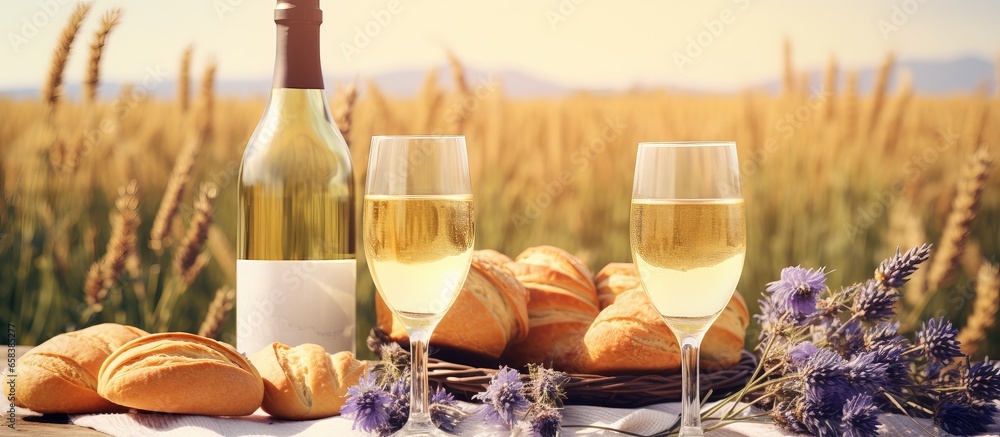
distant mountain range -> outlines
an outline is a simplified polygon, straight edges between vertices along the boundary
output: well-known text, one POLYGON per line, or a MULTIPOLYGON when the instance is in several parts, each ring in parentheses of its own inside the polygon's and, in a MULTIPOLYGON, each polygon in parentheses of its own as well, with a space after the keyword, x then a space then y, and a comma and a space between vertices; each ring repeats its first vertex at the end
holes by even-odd
MULTIPOLYGON (((984 84, 991 90, 996 90, 996 74, 993 62, 975 57, 965 57, 947 61, 902 60, 896 63, 895 70, 889 85, 891 89, 899 79, 901 71, 909 71, 915 92, 929 94, 972 93, 984 84)), ((466 72, 467 80, 474 89, 481 83, 492 79, 502 84, 503 93, 512 97, 547 97, 563 95, 578 91, 585 91, 601 93, 627 91, 623 89, 577 89, 564 86, 516 71, 501 71, 492 73, 471 69, 466 72)), ((416 95, 424 80, 427 70, 406 70, 361 78, 362 85, 370 80, 377 84, 385 94, 402 97, 416 95)), ((224 95, 264 96, 270 88, 270 78, 256 80, 233 80, 216 82, 216 90, 224 95)), ((738 90, 732 89, 703 89, 684 87, 674 87, 667 84, 641 84, 631 87, 628 91, 651 89, 667 89, 675 91, 696 93, 733 92, 738 90)), ((858 70, 859 90, 864 93, 872 88, 877 74, 877 66, 858 70)), ((38 87, 0 90, 0 96, 11 98, 37 98, 41 92, 38 87)), ((154 96, 169 97, 175 95, 175 82, 166 82, 153 89, 154 96)), ((781 90, 781 79, 774 79, 750 88, 777 92, 781 90)), ((452 87, 450 74, 445 66, 438 70, 438 79, 442 87, 448 88, 452 87)), ((113 98, 116 94, 120 84, 105 84, 101 89, 102 97, 113 98)), ((816 89, 822 85, 823 71, 811 71, 809 75, 811 86, 816 89)), ((334 84, 350 82, 354 77, 327 77, 327 88, 332 89, 334 84)), ((72 99, 80 95, 80 85, 67 83, 65 91, 72 99)), ((841 70, 839 89, 844 89, 844 74, 841 70)))

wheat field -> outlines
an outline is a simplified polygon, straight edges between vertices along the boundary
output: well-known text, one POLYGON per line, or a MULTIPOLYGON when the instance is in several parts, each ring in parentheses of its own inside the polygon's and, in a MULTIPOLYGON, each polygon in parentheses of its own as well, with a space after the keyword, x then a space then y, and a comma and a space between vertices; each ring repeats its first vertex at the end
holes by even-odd
MULTIPOLYGON (((912 329, 917 318, 947 314, 961 327, 967 354, 1000 354, 1000 345, 985 343, 986 335, 1000 335, 994 323, 1000 299, 997 265, 1000 252, 1000 175, 990 169, 1000 149, 1000 97, 983 92, 946 96, 916 95, 888 53, 872 90, 859 91, 856 72, 841 71, 832 57, 820 84, 791 69, 792 50, 786 50, 784 89, 779 94, 752 89, 732 94, 698 94, 649 90, 608 95, 580 93, 558 98, 511 99, 495 79, 467 79, 459 58, 448 53, 447 69, 431 70, 416 98, 400 99, 383 94, 374 83, 339 84, 331 95, 331 111, 351 147, 357 187, 363 187, 370 136, 378 134, 464 134, 467 139, 476 207, 477 249, 496 249, 513 256, 531 245, 554 244, 578 254, 594 271, 611 261, 629 261, 628 218, 635 150, 640 141, 732 139, 737 142, 748 215, 748 253, 739 288, 755 313, 757 296, 785 265, 828 266, 832 288, 870 277, 878 262, 898 248, 934 242, 935 254, 904 292, 905 328, 912 329)), ((106 12, 94 37, 76 34, 89 9, 80 6, 62 34, 39 100, 0 100, 0 317, 18 326, 18 342, 33 345, 63 331, 105 321, 133 324, 151 330, 183 330, 234 341, 234 312, 237 173, 243 149, 262 112, 266 100, 216 96, 213 65, 191 72, 194 47, 182 52, 174 99, 155 98, 145 82, 122 86, 117 99, 99 100, 101 50, 120 12, 106 12), (91 58, 81 100, 62 97, 63 68, 70 53, 91 58)), ((366 332, 373 319, 372 282, 359 252, 359 332, 366 332)), ((757 338, 752 325, 747 342, 757 338)))

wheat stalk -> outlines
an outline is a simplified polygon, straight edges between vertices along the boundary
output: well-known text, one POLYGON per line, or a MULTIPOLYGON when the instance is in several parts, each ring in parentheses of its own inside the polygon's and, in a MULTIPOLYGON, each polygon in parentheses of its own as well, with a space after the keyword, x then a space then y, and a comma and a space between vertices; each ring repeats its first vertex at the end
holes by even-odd
POLYGON ((1000 309, 1000 266, 983 261, 977 275, 976 286, 976 296, 972 311, 968 317, 967 322, 958 335, 963 354, 972 355, 976 353, 983 342, 987 340, 987 332, 995 326, 997 314, 1000 309))
POLYGON ((337 87, 333 100, 332 111, 332 115, 335 123, 348 146, 350 149, 350 132, 352 125, 352 118, 357 98, 357 87, 354 81, 346 85, 337 87))
POLYGON ((216 291, 215 296, 210 304, 204 320, 200 326, 198 331, 198 335, 211 338, 216 338, 221 330, 229 314, 235 305, 235 299, 236 295, 235 290, 227 286, 224 286, 216 291))
POLYGON ((831 55, 829 58, 824 75, 824 85, 823 90, 826 94, 827 98, 824 110, 824 115, 826 120, 833 120, 835 113, 835 99, 837 91, 837 81, 838 71, 837 62, 835 56, 831 55))
POLYGON ((448 50, 449 67, 456 85, 456 94, 452 103, 446 113, 446 122, 448 123, 450 131, 457 134, 462 132, 467 121, 471 114, 472 106, 467 104, 471 93, 466 80, 464 69, 456 55, 452 52, 448 50))
POLYGON ((96 33, 90 47, 90 53, 89 66, 84 83, 84 95, 87 103, 91 104, 96 101, 97 91, 100 74, 99 75, 100 62, 106 41, 108 35, 119 22, 122 14, 122 9, 115 8, 107 12, 101 19, 100 26, 96 33))
POLYGON ((180 68, 177 89, 177 100, 181 112, 187 112, 190 105, 190 72, 193 49, 193 45, 188 45, 182 53, 180 64, 180 68))
POLYGON ((935 291, 947 285, 953 280, 954 272, 959 263, 960 257, 969 235, 972 222, 976 215, 984 186, 988 177, 991 165, 991 158, 986 148, 980 147, 973 155, 971 159, 965 167, 956 186, 956 194, 953 200, 950 212, 946 220, 944 230, 928 273, 928 290, 935 291))
POLYGON ((189 182, 200 146, 201 136, 189 141, 178 157, 172 170, 162 199, 152 225, 150 236, 149 247, 160 255, 163 249, 171 244, 170 237, 174 219, 176 215, 186 187, 189 182))
POLYGON ((48 104, 50 116, 54 114, 61 97, 64 70, 74 41, 83 21, 91 9, 91 3, 79 3, 75 8, 68 22, 62 31, 52 57, 49 71, 43 91, 43 99, 48 104))
POLYGON ((890 78, 895 60, 894 53, 888 52, 880 67, 876 79, 875 86, 873 90, 873 98, 868 127, 869 135, 873 132, 876 127, 883 108, 888 89, 888 82, 890 78))
POLYGON ((218 187, 212 183, 206 183, 200 188, 198 198, 194 204, 195 211, 182 244, 178 247, 174 260, 174 269, 178 276, 184 279, 185 284, 190 284, 207 262, 207 256, 202 257, 202 250, 208 237, 209 228, 213 219, 214 202, 218 194, 218 187))
POLYGON ((196 127, 198 131, 207 135, 211 134, 214 118, 215 97, 214 90, 214 84, 217 65, 212 60, 203 72, 200 84, 199 93, 199 102, 200 107, 196 127))
POLYGON ((84 287, 85 299, 89 306, 96 311, 100 311, 100 306, 109 289, 116 284, 125 268, 127 260, 131 252, 135 250, 136 234, 140 219, 138 212, 139 203, 137 181, 132 179, 129 183, 119 189, 119 193, 116 203, 117 214, 112 218, 112 235, 108 242, 106 251, 102 258, 93 264, 88 272, 84 287))

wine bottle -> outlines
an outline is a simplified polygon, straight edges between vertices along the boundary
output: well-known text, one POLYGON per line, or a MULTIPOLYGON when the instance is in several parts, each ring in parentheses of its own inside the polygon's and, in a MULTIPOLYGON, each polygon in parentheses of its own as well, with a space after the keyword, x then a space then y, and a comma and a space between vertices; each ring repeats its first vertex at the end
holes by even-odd
POLYGON ((237 349, 250 355, 275 341, 294 346, 304 343, 318 343, 331 353, 355 349, 356 275, 353 171, 347 144, 332 120, 325 95, 320 63, 319 32, 322 16, 318 0, 278 0, 274 15, 277 31, 275 64, 272 89, 264 113, 245 150, 240 170, 238 188, 237 335, 237 349))

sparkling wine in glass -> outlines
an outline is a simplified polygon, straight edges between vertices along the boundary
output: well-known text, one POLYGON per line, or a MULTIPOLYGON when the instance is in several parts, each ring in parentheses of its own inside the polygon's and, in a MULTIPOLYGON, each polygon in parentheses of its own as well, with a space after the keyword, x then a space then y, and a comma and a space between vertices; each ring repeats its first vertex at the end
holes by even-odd
POLYGON ((703 436, 700 422, 699 349, 702 338, 732 297, 742 271, 746 249, 744 202, 740 185, 735 142, 680 142, 676 143, 641 143, 638 148, 630 218, 631 249, 643 286, 657 310, 674 333, 681 348, 682 380, 682 410, 680 436, 703 436))
POLYGON ((463 285, 470 266, 475 236, 474 215, 465 139, 461 136, 375 136, 372 140, 364 201, 363 229, 365 252, 370 272, 380 295, 408 332, 411 350, 411 386, 410 415, 407 423, 396 435, 446 435, 431 423, 428 395, 427 364, 427 344, 435 327, 453 303, 463 285))

